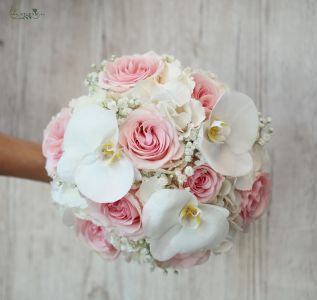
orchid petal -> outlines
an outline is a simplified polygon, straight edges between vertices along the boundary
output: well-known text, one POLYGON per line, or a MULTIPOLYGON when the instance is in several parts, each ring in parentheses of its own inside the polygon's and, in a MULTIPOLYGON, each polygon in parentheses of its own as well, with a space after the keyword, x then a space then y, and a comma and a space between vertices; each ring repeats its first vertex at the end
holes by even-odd
POLYGON ((183 206, 189 201, 188 194, 189 192, 185 190, 167 189, 163 189, 154 193, 150 198, 145 204, 143 210, 142 216, 142 220, 144 228, 144 232, 146 236, 153 238, 158 238, 175 224, 175 222, 179 217, 180 212, 183 206))
POLYGON ((111 137, 115 139, 114 144, 116 144, 118 137, 118 127, 115 113, 113 111, 107 110, 96 104, 86 104, 88 105, 83 105, 75 109, 70 120, 65 132, 63 147, 65 151, 75 148, 77 149, 81 148, 83 152, 89 153, 94 150, 106 139, 111 137))
POLYGON ((171 242, 176 234, 181 230, 181 225, 177 224, 173 226, 172 227, 158 239, 151 239, 150 248, 151 253, 154 258, 160 261, 165 261, 171 258, 177 254, 178 254, 178 250, 174 248, 171 246, 171 242))
POLYGON ((246 153, 238 154, 233 153, 227 144, 215 144, 209 141, 207 137, 202 137, 204 129, 204 125, 200 132, 200 144, 199 146, 200 150, 208 164, 217 172, 223 175, 228 176, 236 176, 234 177, 243 176, 251 171, 253 163, 251 155, 247 151, 246 153))
POLYGON ((255 142, 257 136, 259 123, 257 109, 252 99, 242 93, 236 92, 226 93, 222 96, 213 109, 210 118, 219 120, 228 123, 231 129, 231 132, 226 141, 226 142, 234 153, 240 154, 250 150, 255 142))
POLYGON ((73 147, 66 150, 65 150, 57 165, 57 171, 58 177, 64 181, 69 182, 74 182, 74 173, 77 167, 82 159, 86 154, 86 153, 85 149, 81 147, 77 148, 73 147))
POLYGON ((122 157, 114 162, 110 163, 100 159, 83 161, 78 167, 75 172, 75 181, 81 193, 94 202, 105 203, 115 202, 127 194, 133 184, 134 178, 134 168, 131 162, 126 157, 122 157))
POLYGON ((105 139, 112 138, 115 145, 118 139, 118 129, 116 117, 114 113, 105 109, 98 105, 94 104, 87 104, 78 107, 73 113, 66 129, 64 138, 63 147, 64 152, 57 166, 57 174, 62 180, 72 182, 74 181, 74 173, 81 160, 87 155, 95 151, 105 139))
POLYGON ((179 253, 190 253, 202 249, 209 249, 218 246, 221 242, 225 240, 229 230, 229 224, 227 220, 229 213, 227 209, 220 207, 208 204, 203 205, 199 204, 195 196, 186 190, 168 189, 164 189, 154 193, 146 203, 143 209, 143 219, 142 219, 145 236, 149 238, 151 252, 154 258, 161 261, 167 260, 179 253), (183 208, 188 204, 192 204, 193 206, 198 208, 201 214, 201 221, 198 226, 192 227, 180 221, 180 214, 183 208))
POLYGON ((229 213, 227 209, 213 205, 203 204, 199 206, 202 212, 201 223, 198 228, 193 229, 192 227, 183 226, 181 230, 174 237, 171 242, 171 247, 178 250, 178 253, 188 253, 196 251, 202 249, 209 249, 218 246, 226 237, 229 231, 229 224, 227 220, 229 213))
POLYGON ((259 172, 263 167, 267 161, 268 159, 267 154, 264 148, 258 144, 255 144, 252 149, 250 153, 252 157, 253 161, 253 167, 251 171, 247 174, 243 176, 236 179, 235 185, 236 189, 243 190, 251 190, 253 184, 255 180, 257 172, 259 172))

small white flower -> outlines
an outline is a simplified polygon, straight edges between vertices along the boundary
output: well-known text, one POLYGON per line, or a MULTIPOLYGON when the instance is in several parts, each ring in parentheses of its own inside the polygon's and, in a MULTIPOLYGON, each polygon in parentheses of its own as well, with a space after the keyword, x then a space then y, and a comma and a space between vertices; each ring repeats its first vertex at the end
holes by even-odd
POLYGON ((159 177, 159 184, 162 186, 166 186, 168 183, 168 179, 166 175, 165 174, 161 174, 159 177))
POLYGON ((135 99, 135 106, 140 106, 142 103, 139 99, 135 99))
POLYGON ((117 111, 117 104, 114 100, 110 100, 107 104, 107 108, 111 110, 117 111))
POLYGON ((180 185, 181 184, 182 185, 186 180, 187 179, 186 175, 182 174, 181 173, 178 177, 177 175, 177 179, 180 185))
POLYGON ((193 155, 193 150, 189 148, 185 148, 185 152, 184 150, 185 154, 185 155, 189 156, 193 155))
POLYGON ((192 161, 193 159, 193 157, 191 156, 186 155, 184 159, 186 161, 184 162, 188 162, 187 163, 192 161))
POLYGON ((126 108, 123 108, 121 112, 122 112, 122 115, 127 116, 132 110, 132 109, 128 107, 124 107, 126 108))
POLYGON ((181 174, 181 170, 179 169, 175 169, 175 171, 174 171, 176 176, 180 176, 181 174))
POLYGON ((184 171, 187 176, 192 176, 194 174, 194 170, 191 166, 187 166, 184 171))
POLYGON ((118 106, 123 107, 128 107, 128 105, 129 99, 125 97, 121 97, 123 98, 118 99, 118 106))
POLYGON ((135 106, 135 99, 130 99, 128 103, 129 107, 134 108, 135 106))

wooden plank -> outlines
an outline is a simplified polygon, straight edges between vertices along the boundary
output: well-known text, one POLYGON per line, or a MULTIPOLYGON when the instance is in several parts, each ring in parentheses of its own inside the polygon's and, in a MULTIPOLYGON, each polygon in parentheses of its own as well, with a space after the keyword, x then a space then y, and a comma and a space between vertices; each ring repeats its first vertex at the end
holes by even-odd
POLYGON ((273 197, 269 213, 251 228, 249 234, 240 236, 235 248, 228 255, 212 257, 206 265, 166 276, 160 271, 151 272, 145 267, 125 263, 123 259, 109 263, 92 254, 77 241, 73 233, 62 225, 58 214, 49 200, 49 186, 37 183, 15 179, 0 178, 0 299, 148 299, 246 299, 250 300, 269 299, 317 299, 317 254, 316 186, 317 170, 317 106, 315 98, 317 91, 317 67, 315 56, 317 49, 317 3, 313 1, 280 0, 206 1, 175 0, 171 1, 122 0, 96 1, 47 1, 15 1, 17 7, 23 12, 35 7, 46 14, 37 20, 13 20, 8 16, 12 1, 1 1, 0 6, 0 61, 1 80, 0 129, 4 132, 39 141, 42 136, 42 130, 52 115, 72 98, 84 93, 83 81, 91 63, 98 62, 104 57, 152 50, 175 55, 186 65, 211 70, 232 87, 252 96, 262 111, 272 116, 276 132, 271 147, 274 182, 273 197))

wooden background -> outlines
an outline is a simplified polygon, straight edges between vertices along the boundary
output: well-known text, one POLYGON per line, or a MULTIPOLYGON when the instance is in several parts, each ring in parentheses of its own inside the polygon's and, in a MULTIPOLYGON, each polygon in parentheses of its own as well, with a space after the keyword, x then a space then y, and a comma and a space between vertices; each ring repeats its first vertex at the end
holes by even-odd
POLYGON ((248 235, 243 235, 232 252, 224 256, 212 257, 206 265, 167 276, 158 270, 153 273, 137 264, 126 264, 123 259, 109 264, 88 251, 62 223, 51 203, 48 185, 15 179, 0 178, 0 300, 86 299, 137 300, 150 299, 199 299, 280 300, 317 299, 317 200, 316 196, 317 164, 317 2, 313 0, 201 0, 153 1, 149 0, 71 1, 15 1, 14 6, 24 13, 36 7, 46 14, 37 20, 12 20, 8 14, 13 1, 0 0, 0 131, 41 142, 43 129, 52 115, 71 99, 85 92, 83 80, 92 63, 114 54, 142 53, 151 49, 175 55, 186 65, 212 70, 233 87, 248 94, 255 99, 261 111, 274 119, 275 135, 271 145, 274 182, 273 197, 269 213, 253 226, 248 235))

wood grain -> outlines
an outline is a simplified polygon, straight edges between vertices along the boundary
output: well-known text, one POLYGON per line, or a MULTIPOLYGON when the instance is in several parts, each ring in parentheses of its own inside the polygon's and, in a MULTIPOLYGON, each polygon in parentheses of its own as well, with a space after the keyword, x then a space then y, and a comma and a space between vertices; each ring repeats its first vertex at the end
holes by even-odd
POLYGON ((85 92, 82 82, 92 63, 114 54, 141 53, 151 49, 175 55, 186 65, 211 70, 232 87, 248 94, 254 98, 263 113, 271 116, 274 120, 275 134, 271 147, 274 184, 272 201, 269 213, 253 226, 248 234, 240 236, 235 248, 228 255, 212 257, 206 265, 166 276, 160 271, 151 272, 146 268, 133 264, 127 264, 122 260, 108 263, 91 253, 78 242, 72 232, 64 228, 58 215, 50 201, 49 185, 0 177, 0 300, 23 299, 121 299, 213 299, 280 300, 317 299, 317 197, 317 100, 317 2, 313 0, 246 0, 198 1, 184 0, 166 1, 160 0, 61 1, 14 1, 14 5, 21 11, 29 11, 33 6, 46 14, 37 20, 12 20, 9 15, 12 1, 0 1, 0 92, 0 131, 40 142, 43 129, 52 115, 70 100, 85 92))

